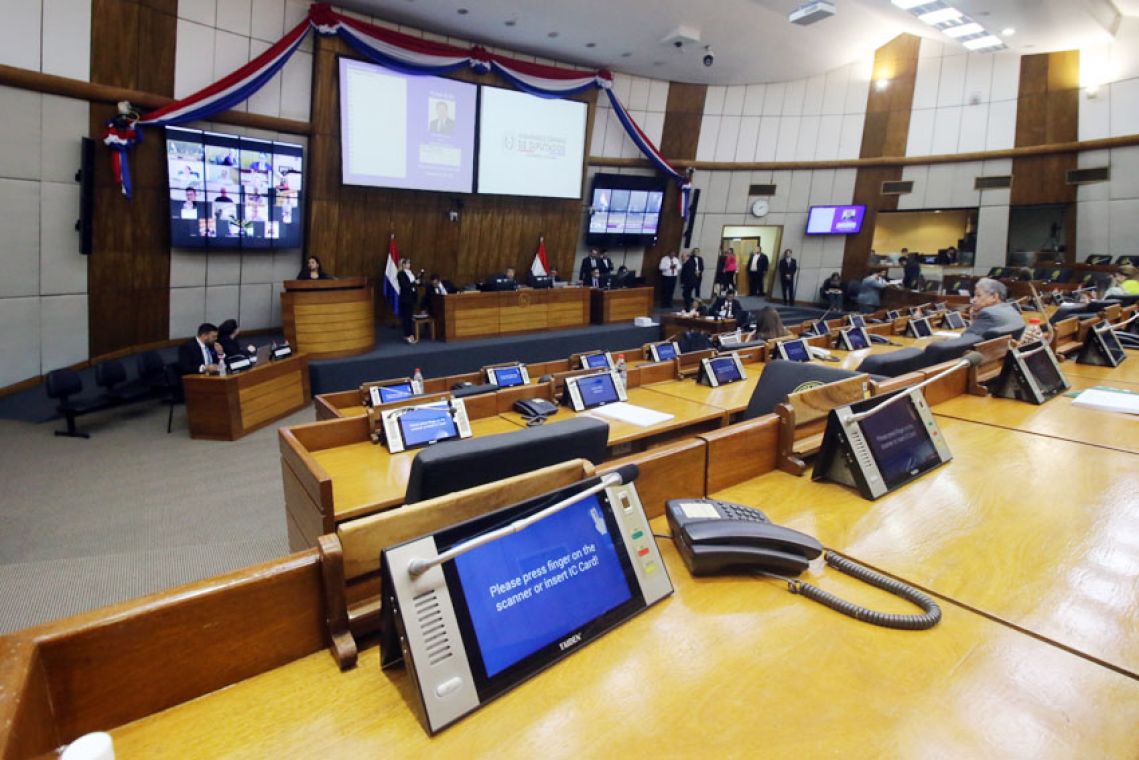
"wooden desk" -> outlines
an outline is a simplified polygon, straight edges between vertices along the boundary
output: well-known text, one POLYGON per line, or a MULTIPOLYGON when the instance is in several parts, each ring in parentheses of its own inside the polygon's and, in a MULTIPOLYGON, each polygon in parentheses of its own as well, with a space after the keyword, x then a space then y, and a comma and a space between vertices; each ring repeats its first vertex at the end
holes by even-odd
POLYGON ((663 340, 669 340, 690 330, 694 330, 711 334, 733 331, 736 327, 735 319, 719 319, 707 317, 683 317, 673 314, 668 314, 661 317, 663 340))
MULTIPOLYGON (((1097 410, 1073 405, 1073 399, 1062 394, 1049 400, 1040 406, 1018 400, 961 395, 937 405, 933 410, 938 417, 948 417, 1133 453, 1139 453, 1139 421, 1134 416, 1097 410)), ((1100 381, 1084 377, 1072 376, 1068 378, 1073 390, 1081 390, 1102 384, 1139 392, 1139 385, 1119 382, 1112 378, 1100 381)))
MULTIPOLYGON (((730 757, 760 754, 774 759, 825 756, 978 758, 983 757, 1126 757, 1134 754, 1139 716, 1139 682, 946 602, 942 623, 926 633, 890 631, 854 621, 787 592, 782 584, 748 577, 691 578, 666 539, 659 542, 676 594, 432 738, 428 737, 409 707, 412 693, 406 668, 380 671, 376 646, 362 651, 358 667, 341 674, 327 652, 320 651, 199 698, 110 729, 120 757, 345 757, 383 755, 395 757, 589 757, 593 756, 730 757)), ((892 611, 911 611, 905 604, 828 569, 811 581, 845 598, 892 611)), ((652 528, 667 532, 663 517, 652 528)))
POLYGON ((703 385, 692 379, 669 381, 642 386, 644 390, 677 398, 689 400, 733 414, 745 411, 766 365, 762 363, 748 363, 743 365, 747 376, 744 380, 715 388, 703 385))
MULTIPOLYGON (((406 490, 412 461, 420 450, 414 449, 391 455, 383 445, 363 441, 310 452, 313 458, 333 481, 333 520, 335 524, 402 504, 406 490)), ((473 437, 482 437, 519 430, 523 425, 514 424, 500 417, 492 416, 470 421, 473 437)))
POLYGON ((1139 384, 1139 350, 1125 350, 1127 359, 1116 368, 1076 363, 1075 359, 1061 363, 1061 369, 1070 379, 1074 377, 1081 377, 1100 381, 1100 384, 1109 385, 1113 382, 1122 382, 1134 384, 1139 384))
POLYGON ((235 440, 303 407, 311 398, 307 355, 296 354, 283 360, 263 364, 245 372, 222 376, 188 375, 183 377, 188 423, 191 437, 196 439, 235 440))
POLYGON ((498 335, 517 334, 554 329, 561 329, 584 326, 589 322, 589 289, 577 287, 544 289, 521 288, 515 291, 493 292, 466 292, 445 295, 433 294, 433 313, 438 316, 437 334, 447 341, 498 335))
POLYGON ((814 484, 782 472, 773 472, 720 491, 710 496, 759 507, 775 522, 815 535, 824 545, 950 599, 1139 676, 1139 532, 1139 458, 1131 454, 942 417, 938 420, 954 460, 875 502, 864 500, 853 489, 832 483, 814 484))
POLYGON ((355 277, 332 280, 289 280, 284 282, 284 291, 281 295, 283 328, 286 337, 292 345, 312 358, 325 358, 355 355, 371 350, 375 344, 375 321, 373 288, 366 278, 355 277))
POLYGON ((653 303, 654 289, 650 287, 626 288, 605 290, 601 289, 590 289, 590 303, 591 323, 596 324, 604 324, 616 322, 628 322, 639 316, 651 316, 653 312, 653 303))
MULTIPOLYGON (((547 424, 553 424, 580 416, 591 416, 609 424, 608 446, 615 447, 630 444, 648 445, 649 441, 658 442, 683 435, 691 435, 727 424, 727 415, 724 410, 683 398, 653 392, 647 386, 628 389, 628 403, 673 415, 672 419, 645 428, 609 418, 593 412, 576 413, 565 407, 561 407, 556 415, 549 418, 547 424)), ((526 425, 517 412, 508 412, 501 415, 503 419, 521 427, 526 425)))

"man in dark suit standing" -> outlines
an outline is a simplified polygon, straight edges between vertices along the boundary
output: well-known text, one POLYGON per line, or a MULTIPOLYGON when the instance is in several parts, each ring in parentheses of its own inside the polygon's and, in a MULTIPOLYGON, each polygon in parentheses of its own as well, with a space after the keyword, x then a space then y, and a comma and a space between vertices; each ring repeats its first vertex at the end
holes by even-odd
POLYGON ((203 323, 197 328, 196 337, 179 346, 178 355, 178 367, 180 375, 199 374, 215 374, 219 372, 220 362, 224 355, 220 356, 215 345, 218 335, 218 328, 210 323, 203 323))
POLYGON ((584 283, 588 280, 593 269, 602 267, 601 262, 599 249, 595 248, 591 248, 588 256, 583 260, 579 270, 579 280, 584 283))
POLYGON ((734 319, 740 325, 743 312, 741 304, 735 298, 735 293, 733 289, 727 288, 722 296, 717 299, 709 310, 708 316, 725 319, 734 319))
POLYGON ((599 260, 600 268, 603 275, 609 276, 615 273, 615 267, 611 258, 610 258, 605 250, 600 250, 599 260))
POLYGON ((685 311, 690 310, 694 298, 699 296, 702 276, 704 271, 704 262, 697 247, 690 252, 686 254, 682 263, 680 276, 682 288, 682 294, 685 311))
POLYGON ((795 277, 798 267, 796 260, 792 257, 792 253, 791 249, 786 249, 783 256, 778 265, 783 301, 785 305, 792 306, 794 301, 795 277))
POLYGON ((914 254, 910 255, 907 248, 901 249, 901 257, 903 265, 903 288, 912 290, 917 288, 921 275, 921 263, 918 255, 914 254))
POLYGON ((769 266, 769 260, 766 254, 762 250, 762 243, 753 252, 747 264, 747 272, 749 284, 749 296, 764 296, 764 284, 769 266))

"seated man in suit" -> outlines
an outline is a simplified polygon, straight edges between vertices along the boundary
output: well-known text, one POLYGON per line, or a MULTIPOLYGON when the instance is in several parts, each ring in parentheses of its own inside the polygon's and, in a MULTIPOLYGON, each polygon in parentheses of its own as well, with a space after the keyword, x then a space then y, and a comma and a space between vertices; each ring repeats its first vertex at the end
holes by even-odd
POLYGON ((604 289, 610 286, 609 276, 603 273, 599 267, 593 267, 590 274, 583 284, 587 287, 604 289))
POLYGON ((724 292, 713 304, 708 312, 708 316, 726 319, 732 319, 736 320, 738 324, 742 323, 743 309, 741 305, 735 298, 735 290, 729 287, 724 292))
POLYGON ((195 374, 216 374, 219 370, 219 364, 224 357, 215 346, 218 336, 218 328, 210 323, 203 323, 197 328, 196 337, 181 345, 178 351, 178 367, 180 375, 195 374))
POLYGON ((996 280, 985 277, 976 281, 974 288, 974 294, 971 300, 971 309, 972 323, 963 331, 967 334, 983 335, 990 330, 1005 332, 1012 332, 1025 326, 1024 320, 1016 309, 1005 301, 1007 290, 1004 284, 996 280))
POLYGON ((429 283, 425 289, 420 305, 420 310, 434 316, 432 309, 432 294, 436 293, 443 295, 459 292, 451 281, 441 278, 438 273, 432 273, 429 280, 429 283))

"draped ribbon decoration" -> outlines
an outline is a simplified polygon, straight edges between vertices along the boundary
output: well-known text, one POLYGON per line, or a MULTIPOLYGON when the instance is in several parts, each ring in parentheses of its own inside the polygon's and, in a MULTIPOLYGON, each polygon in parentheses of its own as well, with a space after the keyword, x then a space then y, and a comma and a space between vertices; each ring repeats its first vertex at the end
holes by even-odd
MULTIPOLYGON (((673 180, 681 190, 681 211, 687 208, 686 176, 671 166, 632 118, 612 90, 612 73, 603 69, 589 71, 551 66, 523 61, 492 53, 479 46, 466 48, 419 38, 342 15, 325 3, 313 3, 306 18, 266 51, 220 80, 190 95, 143 115, 132 130, 134 143, 142 136, 138 127, 174 125, 209 118, 248 99, 277 74, 304 40, 310 29, 319 34, 338 36, 354 51, 374 63, 410 75, 443 74, 467 68, 481 74, 494 71, 522 91, 544 98, 564 98, 596 88, 606 92, 619 121, 629 137, 655 168, 673 180)), ((126 152, 133 143, 124 137, 121 142, 113 142, 108 135, 104 142, 114 149, 125 167, 126 152)))
POLYGON ((129 150, 141 140, 141 133, 137 130, 133 121, 121 116, 117 116, 107 122, 103 137, 103 143, 112 150, 111 161, 115 179, 119 185, 122 193, 127 199, 131 199, 133 190, 129 164, 129 150))

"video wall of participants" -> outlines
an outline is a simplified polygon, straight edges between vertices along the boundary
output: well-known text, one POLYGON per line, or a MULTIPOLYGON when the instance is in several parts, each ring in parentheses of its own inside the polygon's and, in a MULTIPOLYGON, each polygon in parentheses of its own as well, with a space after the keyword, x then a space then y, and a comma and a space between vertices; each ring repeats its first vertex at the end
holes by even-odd
POLYGON ((593 181, 587 242, 592 245, 617 245, 626 243, 634 239, 652 238, 657 234, 664 195, 664 187, 660 179, 627 175, 596 174, 593 181))
POLYGON ((517 91, 487 87, 437 77, 407 75, 376 65, 341 57, 339 62, 340 84, 342 181, 346 184, 433 191, 566 198, 580 198, 588 106, 578 101, 538 97, 517 91))
POLYGON ((258 249, 298 248, 302 245, 302 204, 303 148, 299 145, 172 127, 166 129, 167 164, 170 193, 171 247, 231 249, 235 248, 258 249))

